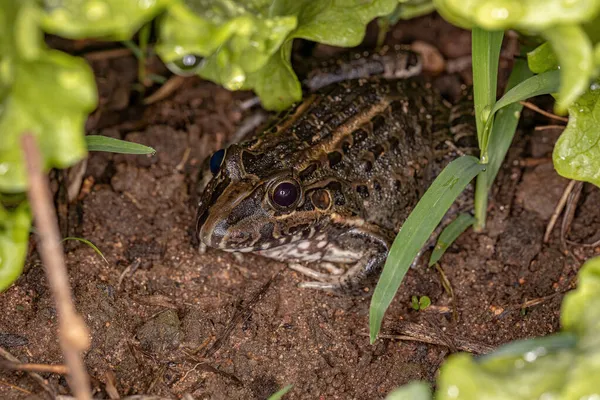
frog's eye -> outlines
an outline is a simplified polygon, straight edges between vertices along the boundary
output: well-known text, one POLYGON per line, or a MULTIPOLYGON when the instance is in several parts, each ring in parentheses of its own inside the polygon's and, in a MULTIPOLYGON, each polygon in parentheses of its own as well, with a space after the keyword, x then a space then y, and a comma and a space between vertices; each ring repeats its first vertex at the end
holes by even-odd
POLYGON ((225 153, 225 149, 221 149, 212 154, 209 162, 211 171, 215 176, 219 171, 221 166, 224 159, 225 153))
POLYGON ((287 181, 287 180, 277 184, 274 188, 271 197, 272 202, 277 206, 283 208, 288 208, 296 204, 300 197, 301 190, 298 184, 294 181, 287 181))

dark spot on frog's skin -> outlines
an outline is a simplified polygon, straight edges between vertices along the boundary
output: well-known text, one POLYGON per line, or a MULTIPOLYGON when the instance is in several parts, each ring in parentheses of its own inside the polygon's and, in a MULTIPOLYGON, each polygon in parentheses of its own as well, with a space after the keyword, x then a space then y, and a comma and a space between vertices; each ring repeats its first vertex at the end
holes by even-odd
POLYGON ((330 193, 326 190, 320 189, 312 193, 311 200, 315 207, 320 210, 327 210, 331 205, 332 201, 330 193))
POLYGON ((349 141, 344 141, 341 147, 344 154, 347 154, 349 151, 351 147, 351 145, 349 141))
POLYGON ((364 198, 368 198, 369 196, 369 191, 367 186, 363 185, 358 185, 356 188, 357 193, 362 197, 364 198))
POLYGON ((336 151, 335 151, 328 153, 327 156, 329 163, 330 167, 334 167, 336 165, 341 162, 343 156, 342 155, 342 154, 336 151))
POLYGON ((400 190, 402 188, 402 184, 400 180, 395 180, 394 183, 394 189, 396 190, 400 190))
POLYGON ((346 204, 346 199, 344 194, 342 185, 340 182, 336 181, 332 181, 326 186, 325 187, 333 198, 334 204, 337 206, 342 206, 346 204))
POLYGON ((382 188, 380 183, 376 180, 373 181, 373 186, 375 191, 380 192, 382 188))
POLYGON ((370 150, 373 154, 376 160, 382 153, 383 155, 384 150, 383 146, 380 144, 376 144, 378 145, 373 146, 370 150))
POLYGON ((371 121, 374 133, 380 129, 385 125, 386 121, 385 117, 384 117, 381 115, 376 115, 371 121))
POLYGON ((301 180, 304 180, 308 178, 315 172, 318 167, 316 162, 311 162, 306 168, 299 172, 299 176, 301 180))
POLYGON ((353 132, 352 133, 354 144, 357 144, 363 141, 368 137, 368 133, 363 129, 358 129, 353 132))
POLYGON ((399 141, 399 139, 395 137, 391 137, 388 139, 389 147, 390 149, 394 149, 398 147, 399 141))

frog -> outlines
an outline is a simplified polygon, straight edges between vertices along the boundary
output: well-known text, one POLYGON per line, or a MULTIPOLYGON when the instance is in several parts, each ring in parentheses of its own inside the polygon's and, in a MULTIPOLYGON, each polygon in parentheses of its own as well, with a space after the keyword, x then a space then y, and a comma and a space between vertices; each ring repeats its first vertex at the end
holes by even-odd
MULTIPOLYGON (((428 81, 420 75, 421 67, 419 55, 404 49, 392 53, 349 57, 349 63, 332 62, 323 64, 321 72, 306 78, 304 99, 283 112, 248 137, 214 153, 208 161, 211 177, 207 181, 197 208, 196 237, 205 246, 228 252, 251 253, 284 262, 309 280, 299 283, 299 287, 317 289, 348 295, 369 295, 381 272, 396 234, 427 188, 447 164, 473 146, 456 144, 474 136, 474 118, 464 118, 465 100, 454 106, 439 95, 428 81)), ((465 107, 472 110, 472 102, 465 107)))

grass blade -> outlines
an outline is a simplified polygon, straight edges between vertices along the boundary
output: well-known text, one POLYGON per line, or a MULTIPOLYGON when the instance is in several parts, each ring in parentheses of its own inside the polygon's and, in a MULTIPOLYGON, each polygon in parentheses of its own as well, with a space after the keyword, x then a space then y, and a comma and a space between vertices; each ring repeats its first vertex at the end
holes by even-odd
MULTIPOLYGON (((486 149, 489 148, 487 169, 477 176, 475 199, 475 214, 477 221, 475 227, 476 232, 484 229, 486 220, 488 197, 488 193, 494 181, 509 148, 513 140, 520 117, 520 113, 523 106, 518 102, 514 102, 499 109, 496 114, 491 117, 489 123, 493 123, 490 134, 485 136, 484 145, 486 149)), ((515 63, 507 84, 507 94, 513 88, 530 78, 532 74, 525 60, 517 59, 515 63)), ((505 98, 506 94, 501 100, 505 98)))
POLYGON ((75 240, 83 243, 87 245, 93 249, 104 261, 107 264, 109 264, 107 260, 99 248, 90 241, 86 239, 77 237, 67 237, 62 239, 62 242, 69 240, 75 240))
POLYGON ((153 148, 140 144, 104 136, 98 135, 89 135, 85 137, 88 148, 88 151, 100 151, 125 154, 136 154, 140 155, 147 154, 155 154, 156 152, 153 148))
POLYGON ((507 92, 495 105, 492 110, 492 114, 504 107, 512 103, 518 102, 535 96, 554 93, 558 92, 560 85, 560 70, 554 70, 533 76, 517 85, 507 92))
POLYGON ((487 120, 490 115, 489 112, 496 101, 496 93, 498 69, 499 57, 504 31, 499 31, 493 32, 484 30, 480 28, 473 28, 472 33, 472 55, 473 77, 474 102, 475 108, 478 138, 481 146, 483 135, 483 131, 487 120))
POLYGON ((475 222, 475 218, 471 214, 462 213, 451 223, 443 230, 438 239, 435 247, 430 257, 429 265, 430 267, 437 263, 444 253, 457 238, 470 226, 475 222))
POLYGON ((268 400, 279 400, 287 393, 292 389, 293 385, 288 385, 286 386, 275 393, 268 398, 268 400))
POLYGON ((470 156, 463 156, 452 161, 438 176, 410 214, 400 230, 390 250, 386 263, 374 292, 370 307, 370 339, 372 344, 377 338, 385 312, 391 303, 408 269, 418 253, 424 245, 451 205, 468 184, 486 166, 479 164, 477 158, 470 156))

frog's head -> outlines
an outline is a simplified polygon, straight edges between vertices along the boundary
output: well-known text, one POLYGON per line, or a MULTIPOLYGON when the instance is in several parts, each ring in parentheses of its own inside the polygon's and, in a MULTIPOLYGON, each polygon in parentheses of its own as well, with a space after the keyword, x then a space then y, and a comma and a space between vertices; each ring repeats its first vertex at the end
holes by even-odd
POLYGON ((315 233, 315 225, 332 213, 333 199, 329 191, 323 188, 303 187, 297 173, 290 166, 289 159, 254 153, 237 145, 232 145, 228 149, 215 152, 210 159, 210 166, 213 176, 202 194, 198 209, 196 231, 200 241, 210 247, 236 251, 251 251, 268 249, 310 237, 315 233))

